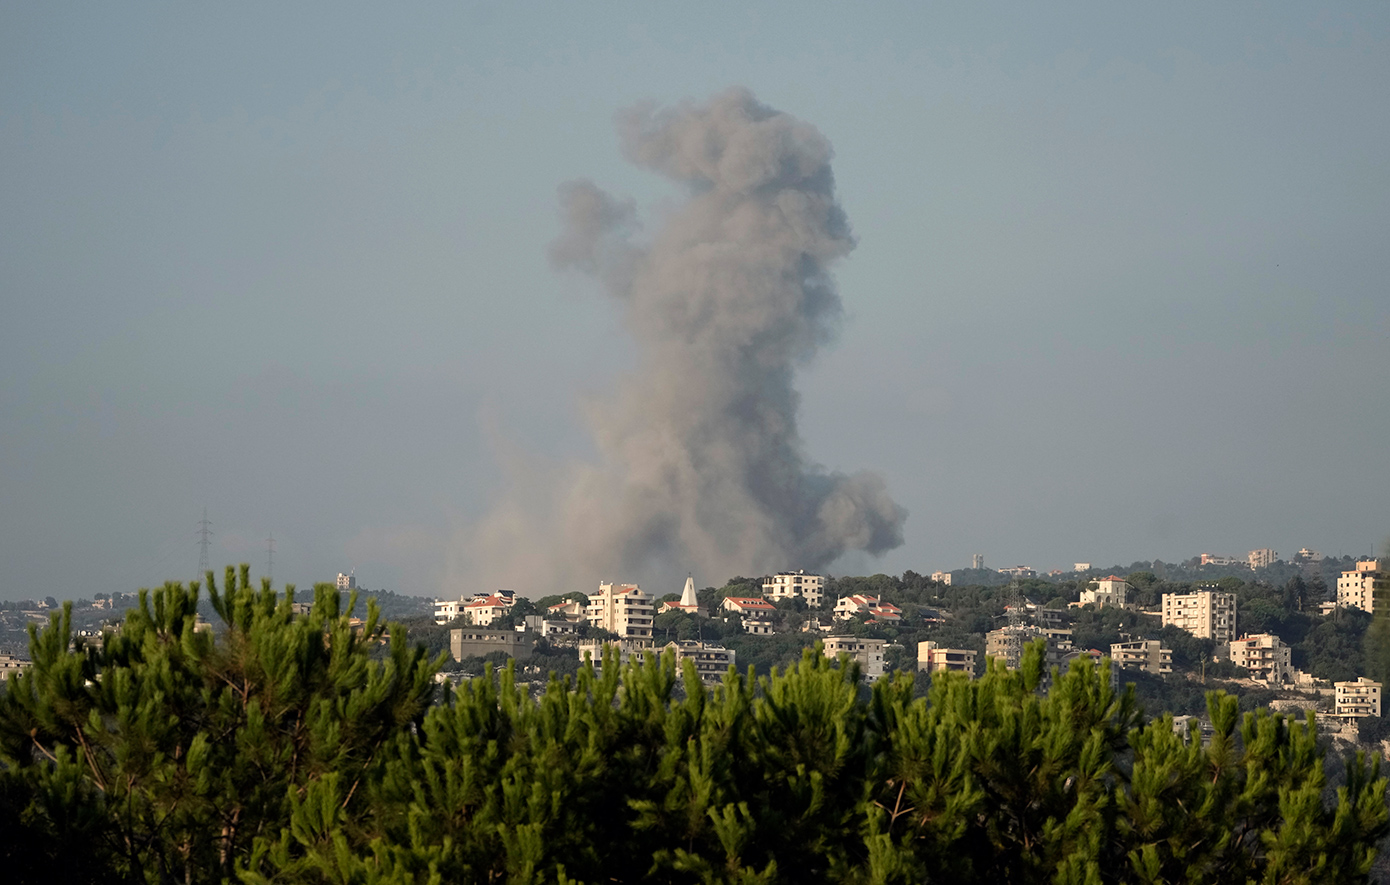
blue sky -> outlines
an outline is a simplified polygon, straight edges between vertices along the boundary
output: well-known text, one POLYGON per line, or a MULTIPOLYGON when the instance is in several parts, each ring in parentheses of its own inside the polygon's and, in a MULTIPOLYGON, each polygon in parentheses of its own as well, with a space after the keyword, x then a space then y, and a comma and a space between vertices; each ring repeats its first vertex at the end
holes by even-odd
MULTIPOLYGON (((1390 534, 1390 475, 1381 466, 1390 436, 1390 198, 1389 15, 1382 4, 1069 4, 1063 13, 1028 4, 710 5, 536 4, 417 5, 406 11, 363 5, 7 5, 0 10, 0 557, 3 598, 86 595, 192 576, 202 507, 215 525, 212 561, 265 563, 266 536, 276 537, 276 578, 306 585, 352 567, 367 586, 428 595, 475 591, 458 541, 507 489, 504 450, 559 462, 593 456, 581 404, 610 392, 633 362, 622 320, 589 280, 550 270, 545 247, 559 233, 556 187, 579 177, 636 200, 651 225, 683 195, 622 158, 613 115, 639 101, 702 101, 734 84, 818 128, 834 146, 837 189, 859 245, 836 269, 846 315, 837 337, 799 375, 806 455, 833 470, 875 469, 908 512, 904 545, 881 559, 847 558, 835 573, 964 567, 978 551, 993 565, 1061 566, 1310 546, 1328 553, 1369 554, 1390 534)), ((658 592, 677 591, 685 574, 638 576, 658 592)), ((575 589, 625 575, 574 575, 575 589)))

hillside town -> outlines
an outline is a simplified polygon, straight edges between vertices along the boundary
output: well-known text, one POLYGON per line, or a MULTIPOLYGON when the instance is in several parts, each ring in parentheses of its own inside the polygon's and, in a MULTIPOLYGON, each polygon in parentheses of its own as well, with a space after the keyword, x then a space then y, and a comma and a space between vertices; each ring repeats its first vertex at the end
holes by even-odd
POLYGON ((1064 669, 1075 659, 1109 660, 1113 685, 1133 684, 1149 710, 1201 717, 1206 687, 1219 687, 1272 709, 1317 711, 1328 729, 1354 740, 1362 720, 1380 721, 1382 681, 1373 678, 1372 615, 1384 614, 1390 577, 1385 561, 1373 558, 1329 558, 1305 548, 1287 562, 1267 548, 1237 558, 1204 554, 1183 564, 1138 563, 1130 570, 1101 571, 1079 561, 1073 571, 1043 574, 1024 565, 989 571, 978 555, 969 570, 839 579, 797 570, 697 590, 691 575, 679 591, 656 596, 637 585, 603 581, 596 590, 532 601, 509 589, 435 602, 435 626, 449 628, 450 678, 481 672, 482 662, 516 658, 522 671, 538 674, 562 655, 598 661, 611 653, 621 662, 670 650, 680 665, 688 659, 706 684, 717 683, 731 667, 764 673, 789 663, 818 642, 826 658, 853 660, 869 685, 895 672, 908 671, 925 684, 940 671, 961 671, 974 679, 995 659, 1009 669, 1017 668, 1027 645, 1042 643, 1047 664, 1064 669))

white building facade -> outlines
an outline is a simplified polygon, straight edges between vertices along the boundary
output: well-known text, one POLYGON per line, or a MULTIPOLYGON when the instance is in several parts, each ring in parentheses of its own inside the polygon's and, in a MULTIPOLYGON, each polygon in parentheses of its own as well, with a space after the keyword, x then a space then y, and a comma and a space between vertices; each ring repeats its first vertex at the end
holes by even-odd
POLYGON ((1157 675, 1172 673, 1172 651, 1162 646, 1161 640, 1134 640, 1110 645, 1110 655, 1113 666, 1120 669, 1139 670, 1157 675))
POLYGON ((1274 685, 1292 681, 1291 649, 1283 643, 1279 637, 1272 634, 1265 633, 1245 636, 1229 643, 1229 652, 1232 663, 1249 671, 1252 678, 1274 685))
POLYGON ((844 653, 859 663, 863 675, 867 683, 874 683, 884 675, 884 650, 885 640, 864 638, 853 636, 829 636, 824 639, 824 656, 834 660, 844 653))
POLYGON ((1379 716, 1381 709, 1381 684, 1365 677, 1361 677, 1353 682, 1334 682, 1335 694, 1335 715, 1346 718, 1360 718, 1368 716, 1379 716))
POLYGON ((1208 638, 1220 643, 1228 643, 1235 638, 1237 615, 1236 595, 1208 589, 1202 589, 1190 594, 1162 594, 1162 626, 1174 625, 1199 638, 1208 638))
POLYGON ((1358 561, 1354 570, 1342 572, 1337 584, 1337 601, 1340 606, 1359 608, 1367 612, 1375 612, 1375 591, 1390 589, 1390 577, 1382 568, 1381 561, 1373 559, 1358 561))
POLYGON ((586 609, 586 618, 589 625, 612 632, 625 639, 651 639, 654 614, 653 600, 636 585, 626 584, 601 583, 597 593, 589 595, 589 603, 586 609))
POLYGON ((803 571, 778 573, 763 580, 763 597, 771 599, 803 598, 808 608, 820 608, 823 603, 826 578, 822 575, 808 574, 803 571))

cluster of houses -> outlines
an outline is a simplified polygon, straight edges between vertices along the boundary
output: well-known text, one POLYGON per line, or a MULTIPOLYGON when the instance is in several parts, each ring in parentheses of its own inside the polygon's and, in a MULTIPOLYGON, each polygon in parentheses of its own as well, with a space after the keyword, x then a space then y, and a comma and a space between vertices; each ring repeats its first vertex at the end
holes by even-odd
MULTIPOLYGON (((528 616, 513 631, 484 630, 515 604, 515 593, 505 590, 437 604, 436 621, 442 625, 464 616, 470 626, 452 631, 451 648, 456 658, 501 650, 520 658, 528 657, 534 636, 558 637, 598 660, 610 649, 622 660, 654 651, 652 624, 656 614, 675 610, 705 616, 689 577, 679 600, 657 603, 637 585, 603 583, 583 601, 575 599, 551 605, 544 613, 528 616), (603 641, 579 642, 576 635, 583 623, 617 636, 603 641)), ((1291 649, 1275 634, 1238 634, 1236 596, 1213 587, 1163 595, 1158 613, 1162 623, 1227 646, 1228 659, 1268 686, 1313 686, 1312 677, 1292 667, 1291 649)), ((1080 656, 1102 657, 1100 650, 1074 648, 1066 613, 1020 600, 1006 611, 1008 624, 986 634, 985 657, 1001 659, 1010 669, 1018 666, 1025 646, 1040 639, 1045 642, 1047 665, 1063 666, 1080 656)), ((867 682, 883 676, 887 640, 844 635, 836 627, 860 618, 888 626, 902 620, 902 609, 873 595, 857 594, 838 598, 827 615, 811 614, 801 629, 824 632, 824 653, 831 658, 846 654, 858 661, 867 682)), ((762 597, 729 596, 719 602, 720 611, 738 616, 744 632, 755 636, 773 633, 777 601, 801 598, 811 610, 824 606, 825 576, 797 572, 784 572, 764 579, 762 597)), ((1109 651, 1114 679, 1125 669, 1161 675, 1173 672, 1172 651, 1159 640, 1138 638, 1111 644, 1109 651)), ((1390 589, 1390 582, 1378 562, 1370 559, 1344 574, 1338 585, 1337 601, 1324 607, 1325 614, 1340 606, 1373 610, 1376 590, 1390 589)), ((690 640, 667 644, 680 661, 693 660, 702 679, 716 682, 736 659, 733 651, 712 643, 690 640)), ((932 640, 918 643, 917 669, 928 672, 959 671, 973 675, 977 668, 977 650, 946 647, 932 640)), ((1380 715, 1380 685, 1363 677, 1353 682, 1335 683, 1337 717, 1380 715)), ((1112 575, 1092 581, 1073 605, 1133 609, 1132 589, 1124 578, 1112 575)), ((928 620, 940 620, 940 613, 927 611, 928 620)))

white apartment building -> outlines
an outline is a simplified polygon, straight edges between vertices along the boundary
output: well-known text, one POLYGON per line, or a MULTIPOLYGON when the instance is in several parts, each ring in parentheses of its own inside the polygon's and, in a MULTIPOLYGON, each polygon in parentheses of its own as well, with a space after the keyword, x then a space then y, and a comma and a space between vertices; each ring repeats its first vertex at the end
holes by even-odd
POLYGON ((1032 625, 1019 625, 999 628, 986 634, 986 657, 990 659, 997 658, 1003 660, 1007 668, 1013 670, 1019 667, 1026 646, 1039 639, 1046 640, 1045 666, 1062 666, 1072 650, 1069 630, 1051 630, 1032 625))
POLYGON ((1277 636, 1266 633, 1246 636, 1229 643, 1230 657, 1232 663, 1249 671, 1252 678, 1271 684, 1281 684, 1292 680, 1291 649, 1277 636))
POLYGON ((963 672, 973 678, 975 672, 977 653, 975 649, 958 649, 946 648, 933 641, 923 641, 918 643, 918 670, 928 672, 956 671, 963 672))
POLYGON ((820 608, 823 603, 826 578, 822 575, 806 574, 804 570, 785 572, 765 578, 763 584, 763 596, 768 599, 803 598, 808 608, 820 608))
POLYGON ((1237 607, 1235 594, 1207 589, 1202 589, 1190 594, 1162 594, 1162 626, 1174 625, 1200 638, 1212 639, 1218 642, 1230 642, 1235 638, 1237 607))
POLYGON ((466 602, 463 598, 455 600, 443 600, 435 602, 435 615, 434 620, 437 625, 443 625, 451 622, 459 617, 466 602))
POLYGON ((653 599, 636 585, 626 584, 601 583, 597 593, 589 595, 589 603, 586 609, 586 619, 590 625, 612 632, 623 638, 651 639, 654 613, 653 599))
POLYGON ((356 589, 355 574, 350 573, 346 574, 342 573, 338 573, 336 582, 336 586, 339 591, 350 591, 356 589))
POLYGON ((852 659, 858 662, 866 682, 872 684, 882 677, 884 672, 884 650, 885 640, 864 638, 853 636, 829 636, 824 639, 824 656, 835 660, 841 653, 846 654, 852 659))
POLYGON ((1380 560, 1373 559, 1358 561, 1354 570, 1342 572, 1337 584, 1337 601, 1340 606, 1359 608, 1367 612, 1373 612, 1375 604, 1375 591, 1390 589, 1390 574, 1382 570, 1380 560))
POLYGON ((1381 684, 1365 677, 1361 677, 1353 682, 1334 682, 1335 694, 1335 715, 1340 717, 1359 718, 1367 716, 1379 716, 1381 709, 1381 684))
POLYGON ((944 586, 952 586, 952 576, 950 572, 942 571, 936 571, 931 574, 930 580, 944 586))
POLYGON ((1172 651, 1162 646, 1161 640, 1133 640, 1110 645, 1110 656, 1113 666, 1120 669, 1139 670, 1157 675, 1172 673, 1172 651))
POLYGON ((1252 569, 1267 567, 1278 561, 1278 555, 1275 550, 1267 548, 1260 548, 1249 552, 1247 559, 1248 565, 1252 569))
POLYGON ((1081 605, 1092 604, 1099 608, 1108 606, 1123 608, 1128 604, 1128 594, 1130 587, 1125 579, 1113 575, 1093 581, 1095 588, 1089 587, 1081 592, 1080 601, 1081 605))

